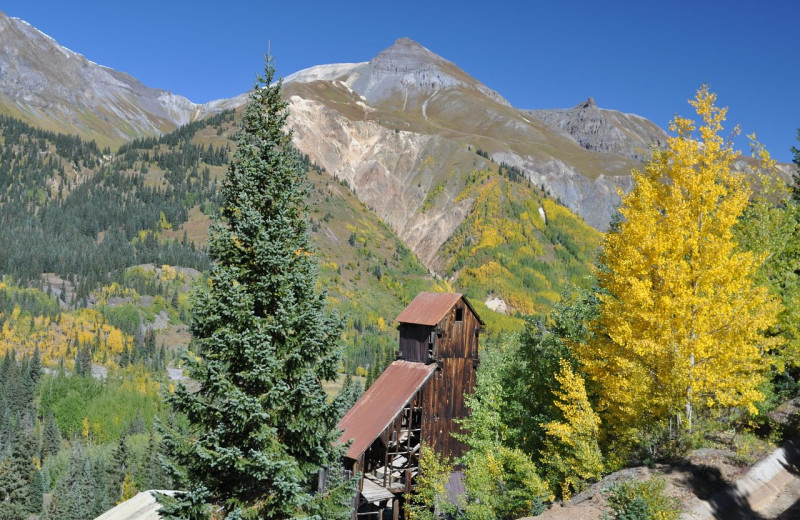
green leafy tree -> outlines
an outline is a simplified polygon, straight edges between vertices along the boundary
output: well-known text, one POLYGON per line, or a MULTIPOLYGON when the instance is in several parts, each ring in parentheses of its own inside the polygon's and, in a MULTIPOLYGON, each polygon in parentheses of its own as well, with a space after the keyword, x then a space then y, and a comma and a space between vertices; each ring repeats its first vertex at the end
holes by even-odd
POLYGON ((646 480, 630 480, 615 484, 610 488, 607 500, 612 514, 606 518, 616 520, 677 520, 681 513, 680 501, 675 497, 666 494, 666 480, 662 477, 653 477, 646 480))
POLYGON ((506 386, 509 366, 517 361, 517 341, 513 340, 485 348, 474 395, 465 397, 472 413, 460 424, 470 433, 456 436, 467 444, 469 449, 460 462, 463 466, 466 478, 466 500, 462 505, 467 518, 478 520, 510 519, 542 513, 545 503, 553 498, 546 483, 539 476, 538 469, 531 456, 516 446, 512 435, 516 432, 507 425, 505 414, 510 410, 515 413, 514 408, 509 408, 509 402, 518 402, 518 388, 506 386))
POLYGON ((221 218, 210 227, 209 255, 213 262, 207 285, 194 293, 193 335, 197 341, 199 356, 187 358, 191 378, 200 384, 196 393, 181 386, 168 398, 175 410, 185 415, 191 427, 185 435, 171 428, 165 431, 165 446, 183 471, 181 476, 188 492, 168 504, 166 511, 170 517, 205 518, 208 511, 202 504, 214 504, 216 518, 348 518, 352 483, 335 481, 319 492, 313 489, 319 468, 338 467, 341 450, 337 445, 340 403, 328 400, 320 382, 334 379, 341 360, 339 344, 343 321, 325 310, 325 295, 316 291, 317 262, 309 240, 306 218, 308 188, 296 153, 291 145, 291 134, 284 131, 288 107, 281 97, 282 85, 268 56, 263 77, 259 76, 249 99, 237 137, 237 149, 222 188, 221 218))
MULTIPOLYGON (((771 351, 772 383, 778 397, 787 399, 796 395, 800 389, 797 382, 800 377, 800 194, 797 175, 794 176, 794 184, 788 187, 779 177, 775 162, 763 147, 755 141, 755 136, 750 136, 753 143, 753 154, 759 161, 758 171, 754 172, 761 185, 759 192, 751 201, 742 218, 735 227, 736 237, 742 249, 756 253, 769 253, 758 267, 755 276, 756 282, 766 288, 772 296, 781 301, 782 305, 777 322, 767 330, 768 334, 781 337, 784 342, 783 348, 771 351)), ((800 173, 800 150, 793 147, 794 161, 800 173)))
POLYGON ((447 503, 447 493, 445 488, 452 470, 452 466, 449 462, 444 460, 429 446, 423 446, 420 455, 420 472, 415 481, 415 488, 414 493, 407 496, 407 503, 406 512, 408 520, 437 520, 443 512, 455 513, 455 506, 447 503))

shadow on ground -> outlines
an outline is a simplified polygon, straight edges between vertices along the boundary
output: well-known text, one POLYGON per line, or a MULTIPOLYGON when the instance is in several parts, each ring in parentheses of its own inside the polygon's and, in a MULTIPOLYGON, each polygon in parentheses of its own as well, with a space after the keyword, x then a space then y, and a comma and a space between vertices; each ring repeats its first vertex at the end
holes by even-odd
MULTIPOLYGON (((735 485, 726 481, 718 469, 710 466, 683 464, 674 466, 669 472, 682 472, 688 476, 683 479, 684 484, 699 498, 709 504, 714 518, 721 520, 795 520, 800 519, 800 499, 776 516, 765 516, 758 512, 753 510, 748 501, 738 495, 735 485)), ((796 477, 800 478, 800 438, 796 438, 783 444, 786 460, 782 464, 785 469, 796 477)))
POLYGON ((735 486, 724 479, 719 469, 710 466, 686 464, 681 464, 672 467, 667 473, 682 472, 688 476, 682 481, 692 493, 700 499, 710 504, 713 513, 713 517, 722 520, 768 520, 752 509, 747 501, 738 496, 735 486))
MULTIPOLYGON (((784 445, 784 449, 786 454, 786 460, 782 465, 788 472, 800 478, 800 437, 796 437, 784 445)), ((795 520, 800 518, 800 499, 793 504, 793 505, 778 516, 775 520, 795 520)))

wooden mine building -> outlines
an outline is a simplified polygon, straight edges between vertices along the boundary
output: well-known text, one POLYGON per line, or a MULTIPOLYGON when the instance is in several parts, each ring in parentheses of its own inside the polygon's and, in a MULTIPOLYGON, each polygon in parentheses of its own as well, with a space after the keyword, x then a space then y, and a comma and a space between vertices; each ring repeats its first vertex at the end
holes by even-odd
POLYGON ((419 470, 419 456, 422 445, 429 445, 443 457, 460 457, 464 451, 464 445, 452 437, 451 433, 461 431, 455 421, 468 415, 463 395, 474 391, 478 362, 478 337, 484 323, 462 294, 422 292, 397 318, 399 334, 398 359, 387 368, 340 421, 338 426, 343 432, 339 440, 351 443, 345 454, 345 470, 361 476, 353 518, 382 518, 385 509, 390 506, 395 520, 399 519, 404 495, 412 490, 414 478, 419 470))

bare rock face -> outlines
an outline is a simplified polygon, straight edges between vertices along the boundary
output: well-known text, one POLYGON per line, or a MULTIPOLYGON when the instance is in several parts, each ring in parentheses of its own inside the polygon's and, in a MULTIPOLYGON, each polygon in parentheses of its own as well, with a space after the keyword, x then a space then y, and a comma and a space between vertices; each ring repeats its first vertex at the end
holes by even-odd
POLYGON ((587 224, 599 230, 607 230, 611 215, 619 205, 620 199, 617 189, 628 192, 633 188, 633 178, 629 175, 600 175, 591 180, 569 165, 557 159, 551 158, 543 162, 532 156, 520 156, 508 153, 499 154, 495 159, 518 168, 523 171, 529 180, 563 205, 582 217, 587 224))
POLYGON ((425 266, 432 270, 438 266, 437 251, 466 217, 473 202, 468 199, 453 204, 443 193, 443 202, 432 207, 427 211, 420 211, 434 182, 434 170, 428 167, 434 154, 440 157, 464 153, 463 148, 438 136, 390 130, 374 122, 353 120, 317 101, 291 96, 289 124, 293 131, 294 145, 332 175, 348 184, 362 202, 374 211, 403 241, 420 259, 425 266))
POLYGON ((530 110, 526 112, 546 123, 555 129, 569 135, 582 146, 589 150, 615 153, 636 160, 643 160, 648 157, 653 147, 663 147, 666 142, 667 134, 651 122, 637 115, 598 108, 593 98, 589 97, 586 101, 581 103, 570 109, 530 110))

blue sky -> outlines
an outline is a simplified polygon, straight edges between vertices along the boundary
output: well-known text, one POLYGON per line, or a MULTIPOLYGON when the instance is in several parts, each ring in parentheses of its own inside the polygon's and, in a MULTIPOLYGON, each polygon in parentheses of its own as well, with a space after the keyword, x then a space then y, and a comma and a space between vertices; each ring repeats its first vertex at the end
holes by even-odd
POLYGON ((739 123, 746 134, 754 131, 777 159, 788 162, 800 127, 800 74, 796 62, 800 45, 800 0, 752 2, 728 1, 532 1, 455 2, 406 0, 402 2, 358 1, 306 1, 229 0, 225 2, 142 0, 136 2, 3 0, 0 9, 8 15, 22 18, 69 48, 98 63, 127 72, 152 87, 167 89, 197 102, 238 95, 251 87, 270 41, 279 74, 285 76, 303 68, 325 63, 366 61, 405 35, 453 62, 521 108, 571 107, 593 95, 599 106, 639 114, 666 128, 674 114, 693 115, 686 102, 701 84, 708 83, 719 96, 719 105, 729 106, 728 129, 739 123))

